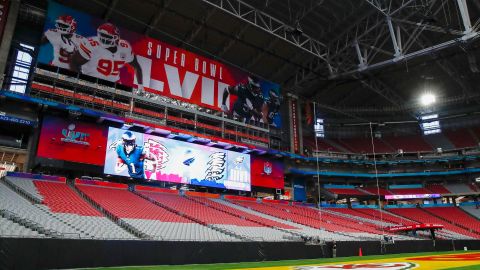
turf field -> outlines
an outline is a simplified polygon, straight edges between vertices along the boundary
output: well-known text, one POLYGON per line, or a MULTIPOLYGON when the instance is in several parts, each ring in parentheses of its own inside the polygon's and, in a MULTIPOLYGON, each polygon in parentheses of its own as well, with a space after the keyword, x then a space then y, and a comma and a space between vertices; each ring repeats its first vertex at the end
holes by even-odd
POLYGON ((480 252, 472 251, 460 251, 458 252, 444 252, 416 253, 355 257, 301 260, 274 261, 262 262, 230 263, 194 265, 160 266, 115 267, 113 268, 94 268, 97 269, 113 269, 132 270, 137 269, 146 270, 169 269, 167 270, 180 269, 191 270, 208 269, 244 269, 267 270, 325 270, 346 269, 369 270, 378 269, 401 270, 413 269, 420 270, 440 269, 461 270, 480 270, 480 252))

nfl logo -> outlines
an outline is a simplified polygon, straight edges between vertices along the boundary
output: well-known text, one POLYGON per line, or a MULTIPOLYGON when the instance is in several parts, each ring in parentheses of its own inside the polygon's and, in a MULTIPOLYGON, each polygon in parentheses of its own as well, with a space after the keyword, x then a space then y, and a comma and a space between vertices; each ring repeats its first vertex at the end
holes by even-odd
POLYGON ((269 162, 265 162, 264 165, 264 172, 268 175, 270 175, 272 172, 272 164, 269 162))

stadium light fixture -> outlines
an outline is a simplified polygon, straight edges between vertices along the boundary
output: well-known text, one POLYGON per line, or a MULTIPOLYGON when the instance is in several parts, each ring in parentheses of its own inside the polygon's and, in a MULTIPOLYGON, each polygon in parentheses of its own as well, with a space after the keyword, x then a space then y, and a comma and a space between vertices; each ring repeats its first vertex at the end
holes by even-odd
POLYGON ((429 106, 435 103, 436 99, 435 95, 431 93, 424 93, 420 98, 420 103, 424 106, 429 106))

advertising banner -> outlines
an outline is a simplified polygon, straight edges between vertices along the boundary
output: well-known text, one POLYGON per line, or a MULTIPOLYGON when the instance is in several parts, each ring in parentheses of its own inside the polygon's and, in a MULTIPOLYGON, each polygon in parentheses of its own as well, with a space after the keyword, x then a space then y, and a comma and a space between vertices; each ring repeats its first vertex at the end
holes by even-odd
POLYGON ((50 0, 38 59, 40 63, 47 64, 139 89, 138 94, 144 94, 146 90, 149 94, 166 96, 216 110, 222 110, 244 121, 252 120, 265 123, 280 128, 281 124, 279 112, 281 100, 279 85, 256 78, 238 69, 149 37, 120 28, 115 25, 59 4, 50 0))
POLYGON ((104 173, 140 179, 163 181, 246 191, 250 191, 251 180, 250 169, 250 156, 246 154, 200 145, 179 141, 157 136, 110 127, 108 133, 107 152, 106 150, 104 173))
POLYGON ((251 159, 252 185, 253 186, 272 188, 279 189, 284 189, 284 166, 283 161, 279 160, 269 159, 264 157, 258 156, 252 156, 251 159))
POLYGON ((439 198, 442 196, 439 194, 408 194, 406 195, 385 195, 385 199, 390 200, 411 199, 428 199, 435 198, 439 198))
POLYGON ((37 152, 38 157, 48 158, 89 164, 103 166, 105 153, 105 147, 107 140, 107 131, 106 127, 94 124, 74 120, 70 120, 51 116, 45 116, 43 120, 37 152))
POLYGON ((298 120, 298 114, 297 101, 299 101, 295 98, 288 98, 290 113, 290 120, 291 148, 291 152, 295 153, 296 154, 300 154, 300 136, 299 132, 301 127, 298 120))

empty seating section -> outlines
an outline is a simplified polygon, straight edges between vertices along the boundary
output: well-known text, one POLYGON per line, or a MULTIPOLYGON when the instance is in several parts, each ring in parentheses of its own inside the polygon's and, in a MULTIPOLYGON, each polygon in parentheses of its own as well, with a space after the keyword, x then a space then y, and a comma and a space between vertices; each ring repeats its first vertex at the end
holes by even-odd
POLYGON ((165 193, 148 192, 142 191, 141 194, 150 198, 158 202, 183 214, 185 214, 207 224, 228 224, 242 226, 247 226, 256 227, 261 225, 247 220, 236 217, 201 204, 195 202, 187 199, 178 195, 174 195, 165 193))
POLYGON ((468 184, 462 183, 457 183, 453 184, 447 184, 446 183, 445 188, 450 191, 450 193, 458 194, 463 193, 471 193, 475 192, 468 184))
POLYGON ((216 241, 228 240, 231 241, 237 241, 234 237, 220 233, 202 225, 195 223, 191 220, 176 214, 156 205, 125 189, 122 189, 84 185, 77 185, 78 189, 113 215, 151 237, 168 240, 216 241))
POLYGON ((392 193, 388 190, 383 188, 371 187, 361 187, 363 188, 359 188, 362 190, 372 194, 375 195, 379 194, 383 196, 388 195, 392 195, 392 193))
POLYGON ((233 201, 234 203, 251 209, 269 215, 318 229, 322 229, 333 232, 338 232, 347 233, 351 235, 362 237, 368 237, 372 238, 379 232, 374 226, 363 224, 359 230, 361 222, 354 220, 343 218, 345 217, 336 216, 323 212, 317 210, 312 208, 286 205, 285 204, 263 203, 259 203, 247 201, 233 201))
POLYGON ((424 140, 422 136, 418 135, 416 136, 412 136, 390 137, 385 137, 383 140, 394 148, 394 150, 402 149, 405 152, 429 152, 433 151, 432 147, 427 143, 424 140))
POLYGON ((43 235, 38 232, 11 221, 8 219, 0 216, 0 235, 3 236, 13 236, 34 237, 44 237, 44 235, 43 235))
POLYGON ((42 195, 40 194, 34 184, 32 179, 23 178, 11 177, 7 176, 6 179, 8 182, 12 184, 31 195, 40 201, 44 200, 43 199, 42 195))
POLYGON ((336 213, 361 220, 368 222, 372 224, 375 224, 380 227, 394 225, 395 223, 388 222, 388 221, 379 217, 375 217, 355 210, 356 209, 346 208, 327 208, 328 211, 336 213))
POLYGON ((463 227, 478 233, 478 237, 480 238, 480 221, 456 207, 430 207, 428 208, 423 208, 427 211, 446 220, 455 224, 463 227))
POLYGON ((234 210, 224 205, 218 206, 216 202, 207 199, 202 201, 208 205, 200 203, 201 199, 197 201, 173 194, 150 192, 142 191, 141 194, 150 198, 182 214, 186 215, 206 224, 231 231, 238 235, 252 239, 276 241, 279 240, 287 239, 285 232, 273 229, 262 224, 267 223, 273 223, 282 227, 291 228, 295 228, 287 225, 272 221, 268 221, 260 217, 244 212, 234 210), (218 207, 224 211, 216 210, 214 206, 218 207), (236 216, 228 213, 234 213, 242 217, 236 216), (265 221, 261 223, 257 222, 251 220, 265 221))
POLYGON ((113 239, 131 239, 136 237, 129 234, 96 210, 80 197, 70 188, 64 183, 18 178, 10 178, 9 181, 16 186, 27 192, 36 198, 41 199, 42 205, 36 205, 53 218, 74 228, 76 232, 67 232, 77 234, 82 238, 113 239))
POLYGON ((146 219, 168 222, 191 223, 192 221, 166 210, 140 197, 125 189, 120 189, 114 188, 83 185, 76 185, 78 189, 115 216, 119 218, 146 219))
POLYGON ((399 188, 397 189, 390 189, 390 192, 394 193, 392 194, 400 195, 419 194, 428 194, 432 193, 428 190, 424 188, 399 188))
POLYGON ((372 144, 372 140, 369 138, 353 138, 351 139, 342 139, 338 141, 342 143, 341 144, 351 150, 355 153, 373 153, 374 150, 376 154, 377 153, 391 153, 395 151, 395 149, 392 149, 390 146, 380 139, 375 138, 373 139, 374 147, 373 149, 372 144))
POLYGON ((419 208, 393 208, 388 210, 396 215, 400 215, 412 220, 422 223, 431 223, 440 224, 444 225, 444 229, 455 233, 459 235, 463 235, 465 239, 466 237, 472 238, 480 238, 480 235, 469 231, 454 225, 439 218, 430 214, 427 212, 419 208))
POLYGON ((257 215, 255 215, 242 211, 233 208, 210 199, 206 198, 198 197, 193 198, 193 199, 199 202, 205 203, 214 208, 223 211, 237 215, 250 220, 254 220, 259 223, 265 226, 274 227, 285 229, 297 229, 296 227, 290 226, 286 224, 274 221, 270 219, 263 218, 257 215))
POLYGON ((430 193, 437 194, 447 194, 452 193, 442 185, 440 184, 428 184, 427 183, 426 188, 432 192, 430 193))
POLYGON ((463 148, 474 147, 478 145, 477 141, 476 140, 472 135, 469 130, 470 129, 459 129, 461 130, 451 131, 446 131, 443 133, 455 147, 456 148, 463 148))
POLYGON ((340 195, 347 195, 358 196, 362 196, 367 195, 366 193, 362 192, 357 189, 351 189, 333 188, 328 188, 327 190, 332 193, 340 195))
POLYGON ((477 218, 477 220, 480 220, 480 204, 479 206, 467 205, 463 206, 460 206, 460 208, 464 211, 465 211, 471 215, 477 218))
POLYGON ((417 222, 407 219, 401 216, 396 216, 391 214, 391 213, 381 210, 377 209, 361 208, 357 208, 353 210, 360 213, 361 213, 365 215, 370 216, 374 218, 374 220, 382 220, 386 222, 395 224, 400 225, 408 225, 417 224, 417 222))
POLYGON ((39 227, 49 231, 62 234, 65 237, 90 237, 90 236, 70 224, 64 222, 53 215, 46 206, 42 205, 33 204, 9 188, 4 184, 0 182, 0 203, 1 209, 4 209, 34 224, 35 227, 39 227))
POLYGON ((324 230, 321 230, 283 219, 257 211, 233 203, 229 201, 218 199, 213 199, 218 203, 226 205, 234 209, 236 209, 266 218, 290 225, 295 227, 295 232, 308 237, 319 237, 326 240, 346 241, 350 241, 359 240, 357 237, 343 233, 339 232, 332 232, 324 230))
POLYGON ((330 152, 343 152, 343 151, 330 144, 324 139, 318 139, 315 142, 315 138, 311 137, 305 137, 304 143, 307 148, 308 148, 312 151, 316 151, 317 147, 319 151, 330 152))
POLYGON ((39 181, 33 180, 34 184, 44 199, 43 199, 42 203, 49 207, 49 208, 57 218, 70 224, 84 232, 92 238, 125 239, 135 238, 134 237, 104 216, 80 197, 70 188, 64 183, 57 182, 39 181))
MULTIPOLYGON (((324 208, 320 209, 271 201, 229 200, 212 199, 207 197, 181 196, 177 194, 149 191, 140 191, 136 194, 124 188, 119 188, 81 184, 71 187, 62 182, 7 177, 10 186, 0 182, 0 235, 31 237, 50 237, 54 235, 67 238, 118 239, 139 239, 123 228, 127 224, 152 239, 188 241, 290 241, 299 235, 326 237, 340 241, 374 239, 381 235, 385 226, 433 223, 445 225, 445 230, 437 232, 440 238, 480 239, 480 210, 476 206, 411 208, 391 208, 387 211, 371 208, 324 208), (113 221, 103 215, 103 211, 113 215, 113 221), (90 200, 103 209, 98 210, 89 203, 90 200), (42 202, 32 203, 32 197, 42 202)), ((431 184, 423 188, 414 187, 406 188, 381 189, 381 193, 407 194, 426 193, 456 193, 474 192, 469 184, 460 183, 447 185, 431 184)), ((328 190, 336 194, 357 196, 366 194, 362 190, 373 193, 378 192, 376 186, 359 189, 331 185, 328 190)))
POLYGON ((54 212, 75 214, 85 216, 101 216, 103 215, 91 206, 84 200, 80 197, 70 188, 66 184, 62 183, 43 181, 33 181, 34 185, 43 198, 42 203, 48 206, 50 210, 54 212))

